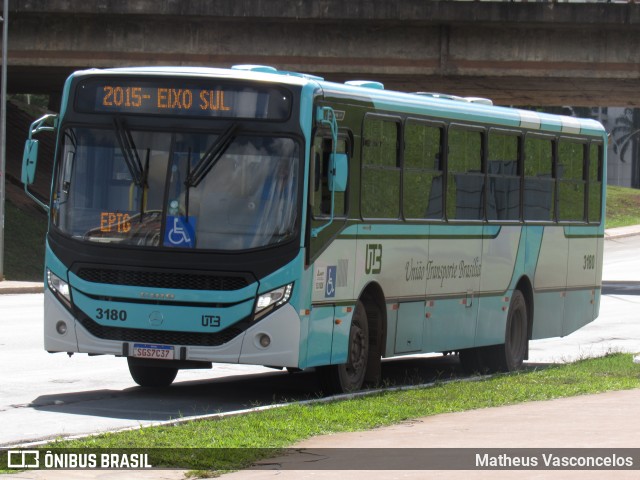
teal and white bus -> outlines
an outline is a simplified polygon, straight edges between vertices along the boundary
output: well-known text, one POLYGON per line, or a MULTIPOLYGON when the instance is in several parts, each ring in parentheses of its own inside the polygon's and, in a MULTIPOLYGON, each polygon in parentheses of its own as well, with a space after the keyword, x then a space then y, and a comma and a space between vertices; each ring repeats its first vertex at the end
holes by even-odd
POLYGON ((126 68, 75 72, 65 83, 60 114, 46 116, 33 123, 25 148, 22 179, 28 193, 36 170, 39 131, 52 131, 57 140, 46 243, 44 341, 46 351, 126 357, 132 378, 141 386, 170 386, 179 369, 210 368, 213 363, 242 363, 292 369, 317 369, 327 392, 352 391, 379 380, 382 358, 431 352, 458 352, 465 369, 517 370, 527 357, 529 340, 566 335, 597 318, 601 291, 607 134, 599 122, 494 106, 484 99, 386 91, 381 83, 365 81, 333 83, 316 76, 279 71, 271 67, 246 65, 229 68, 126 68))

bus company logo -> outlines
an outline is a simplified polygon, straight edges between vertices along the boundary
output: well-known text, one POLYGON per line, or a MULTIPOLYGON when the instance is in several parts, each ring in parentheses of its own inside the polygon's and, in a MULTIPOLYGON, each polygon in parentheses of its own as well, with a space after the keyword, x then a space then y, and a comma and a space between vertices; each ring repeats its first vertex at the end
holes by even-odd
POLYGON ((175 299, 175 295, 170 293, 164 293, 144 292, 140 292, 139 296, 143 299, 154 300, 171 300, 175 299))
POLYGON ((7 458, 7 467, 11 469, 13 468, 18 469, 36 469, 40 467, 40 452, 37 450, 9 450, 7 458))
POLYGON ((201 319, 201 323, 203 327, 220 327, 221 323, 221 317, 216 315, 202 315, 201 319))
POLYGON ((380 274, 382 267, 382 244, 366 244, 365 274, 380 274))

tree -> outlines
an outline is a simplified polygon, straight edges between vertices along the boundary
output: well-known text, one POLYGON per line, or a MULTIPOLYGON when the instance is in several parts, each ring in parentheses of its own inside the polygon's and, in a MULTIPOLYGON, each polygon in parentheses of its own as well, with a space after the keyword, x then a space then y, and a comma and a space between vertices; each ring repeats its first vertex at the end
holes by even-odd
POLYGON ((625 157, 630 148, 631 160, 631 186, 634 188, 640 188, 640 162, 638 157, 640 138, 640 109, 626 108, 623 115, 615 120, 616 126, 612 129, 613 145, 613 149, 614 153, 618 153, 621 161, 626 163, 625 157))

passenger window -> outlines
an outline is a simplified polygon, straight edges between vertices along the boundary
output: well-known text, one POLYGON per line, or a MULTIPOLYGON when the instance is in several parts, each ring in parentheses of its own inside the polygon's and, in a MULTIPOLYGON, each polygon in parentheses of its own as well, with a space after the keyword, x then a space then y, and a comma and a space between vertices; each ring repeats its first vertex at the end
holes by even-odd
POLYGON ((548 138, 542 138, 527 136, 525 140, 524 159, 524 221, 553 221, 555 217, 555 180, 553 176, 553 141, 548 138))
POLYGON ((449 174, 447 185, 447 218, 454 219, 482 220, 483 216, 484 192, 484 175, 482 171, 482 132, 453 126, 449 129, 448 146, 448 170, 449 174))
POLYGON ((405 126, 404 139, 403 192, 403 209, 404 217, 408 219, 442 219, 443 212, 442 129, 438 127, 413 120, 408 120, 405 126))
POLYGON ((559 216, 559 221, 585 221, 585 195, 586 191, 585 170, 586 145, 575 141, 564 139, 560 139, 558 146, 558 161, 557 165, 559 216))
POLYGON ((589 188, 588 193, 589 197, 588 210, 588 217, 589 223, 601 223, 602 196, 603 144, 591 143, 589 153, 589 188))
POLYGON ((398 140, 399 123, 395 120, 376 117, 365 117, 363 139, 361 194, 361 213, 363 218, 381 218, 396 219, 400 218, 400 179, 401 171, 399 167, 398 140))
POLYGON ((487 219, 492 220, 520 220, 520 171, 518 162, 519 154, 520 137, 513 134, 504 134, 492 131, 489 136, 488 156, 488 186, 487 219))

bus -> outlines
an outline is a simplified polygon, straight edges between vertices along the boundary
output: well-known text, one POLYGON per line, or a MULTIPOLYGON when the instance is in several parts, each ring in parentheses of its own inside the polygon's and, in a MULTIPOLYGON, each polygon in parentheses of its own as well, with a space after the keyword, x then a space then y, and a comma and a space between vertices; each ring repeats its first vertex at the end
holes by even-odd
POLYGON ((211 368, 214 363, 252 364, 296 371, 315 368, 326 392, 349 392, 380 381, 382 358, 429 353, 457 353, 466 371, 512 371, 522 368, 531 340, 568 335, 598 317, 601 290, 607 134, 597 121, 494 106, 487 99, 389 91, 376 81, 329 82, 320 77, 255 65, 228 68, 144 67, 78 71, 66 80, 59 114, 46 116, 32 123, 24 152, 22 178, 26 191, 49 211, 44 280, 44 347, 47 351, 125 357, 133 380, 143 387, 169 387, 180 369, 211 368), (52 188, 48 202, 42 202, 32 193, 41 131, 56 135, 52 188))

